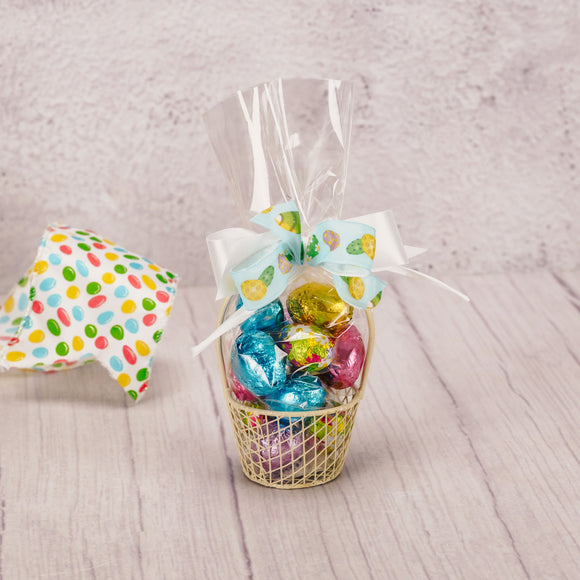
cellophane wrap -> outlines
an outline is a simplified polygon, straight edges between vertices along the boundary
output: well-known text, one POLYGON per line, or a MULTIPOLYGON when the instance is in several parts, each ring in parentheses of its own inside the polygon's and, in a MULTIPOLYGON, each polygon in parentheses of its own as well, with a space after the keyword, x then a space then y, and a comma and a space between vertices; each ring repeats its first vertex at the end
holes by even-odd
MULTIPOLYGON (((245 223, 260 212, 276 211, 276 204, 294 201, 300 213, 301 257, 279 255, 278 268, 292 268, 290 282, 279 298, 258 309, 245 321, 220 337, 218 347, 227 399, 243 470, 250 479, 270 487, 305 487, 330 481, 340 473, 351 436, 354 418, 362 395, 373 340, 372 318, 368 310, 352 307, 340 298, 333 285, 333 278, 324 268, 307 265, 314 228, 324 220, 339 219, 343 202, 350 144, 352 112, 352 85, 341 81, 293 79, 265 83, 237 93, 208 112, 205 119, 210 139, 230 183, 245 223)), ((226 299, 220 322, 229 318, 242 306, 241 294, 226 299)), ((282 214, 275 217, 278 223, 290 232, 296 224, 282 214)), ((330 246, 337 243, 331 232, 316 242, 330 246)), ((264 275, 254 282, 268 283, 268 276, 264 275)))
POLYGON ((310 79, 289 79, 265 83, 237 93, 209 111, 205 116, 209 137, 231 186, 242 216, 247 220, 256 213, 280 202, 294 200, 300 212, 302 223, 302 235, 308 237, 315 225, 326 219, 340 218, 342 208, 349 157, 352 118, 352 85, 343 81, 310 79))

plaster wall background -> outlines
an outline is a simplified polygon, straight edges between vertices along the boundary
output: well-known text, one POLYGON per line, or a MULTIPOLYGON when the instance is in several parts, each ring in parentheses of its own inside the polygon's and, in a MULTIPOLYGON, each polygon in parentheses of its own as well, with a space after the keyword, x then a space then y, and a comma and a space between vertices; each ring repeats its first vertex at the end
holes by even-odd
POLYGON ((572 269, 580 267, 580 3, 574 0, 511 0, 269 1, 160 2, 155 0, 41 2, 0 0, 0 295, 9 289, 32 262, 44 226, 54 221, 91 229, 182 274, 185 284, 213 284, 204 238, 211 231, 239 224, 235 205, 203 126, 202 113, 239 88, 281 76, 342 78, 355 82, 356 99, 345 217, 387 208, 394 209, 405 243, 430 248, 416 266, 437 275, 457 271, 474 273, 540 269, 572 269))

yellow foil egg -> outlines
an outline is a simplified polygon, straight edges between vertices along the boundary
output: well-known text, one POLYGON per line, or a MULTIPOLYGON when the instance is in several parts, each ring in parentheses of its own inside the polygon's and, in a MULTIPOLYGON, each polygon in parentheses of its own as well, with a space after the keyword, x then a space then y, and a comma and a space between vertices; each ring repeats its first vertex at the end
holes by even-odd
POLYGON ((332 285, 318 282, 308 282, 290 292, 287 298, 286 306, 291 317, 296 322, 312 324, 325 329, 333 335, 337 335, 350 324, 353 314, 353 307, 344 302, 332 285))

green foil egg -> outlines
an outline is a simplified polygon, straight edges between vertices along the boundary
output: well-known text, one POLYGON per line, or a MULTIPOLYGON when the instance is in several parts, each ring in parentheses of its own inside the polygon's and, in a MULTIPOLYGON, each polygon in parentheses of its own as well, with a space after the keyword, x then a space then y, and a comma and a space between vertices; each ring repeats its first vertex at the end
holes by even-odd
POLYGON ((328 367, 333 360, 334 350, 334 339, 322 329, 311 325, 299 323, 286 323, 276 335, 277 342, 281 349, 287 353, 287 360, 294 367, 303 371, 314 372, 322 371, 328 367))

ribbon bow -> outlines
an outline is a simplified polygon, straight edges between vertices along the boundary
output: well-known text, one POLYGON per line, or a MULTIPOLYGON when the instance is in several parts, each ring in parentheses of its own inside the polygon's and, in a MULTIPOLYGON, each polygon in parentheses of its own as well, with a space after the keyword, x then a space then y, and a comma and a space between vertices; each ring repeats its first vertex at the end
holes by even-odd
POLYGON ((376 250, 376 228, 358 221, 327 220, 317 225, 308 239, 303 242, 301 235, 301 222, 299 212, 294 200, 268 209, 252 218, 252 222, 261 225, 271 232, 278 239, 275 243, 250 256, 232 269, 230 274, 247 310, 255 310, 273 301, 281 295, 303 265, 320 266, 332 274, 334 285, 343 300, 357 308, 373 307, 380 299, 380 295, 385 283, 371 273, 376 250))
POLYGON ((300 214, 294 200, 267 208, 250 220, 268 230, 261 234, 242 228, 230 228, 216 232, 206 238, 217 287, 217 300, 239 293, 244 305, 205 340, 193 349, 194 357, 214 340, 249 317, 256 310, 277 299, 300 272, 302 266, 320 266, 331 274, 335 288, 344 301, 358 308, 372 308, 379 303, 385 283, 373 272, 389 271, 408 276, 423 278, 468 300, 468 297, 435 278, 406 267, 410 259, 424 252, 421 248, 403 245, 393 214, 387 210, 346 220, 326 220, 317 225, 307 240, 302 239, 300 214))

